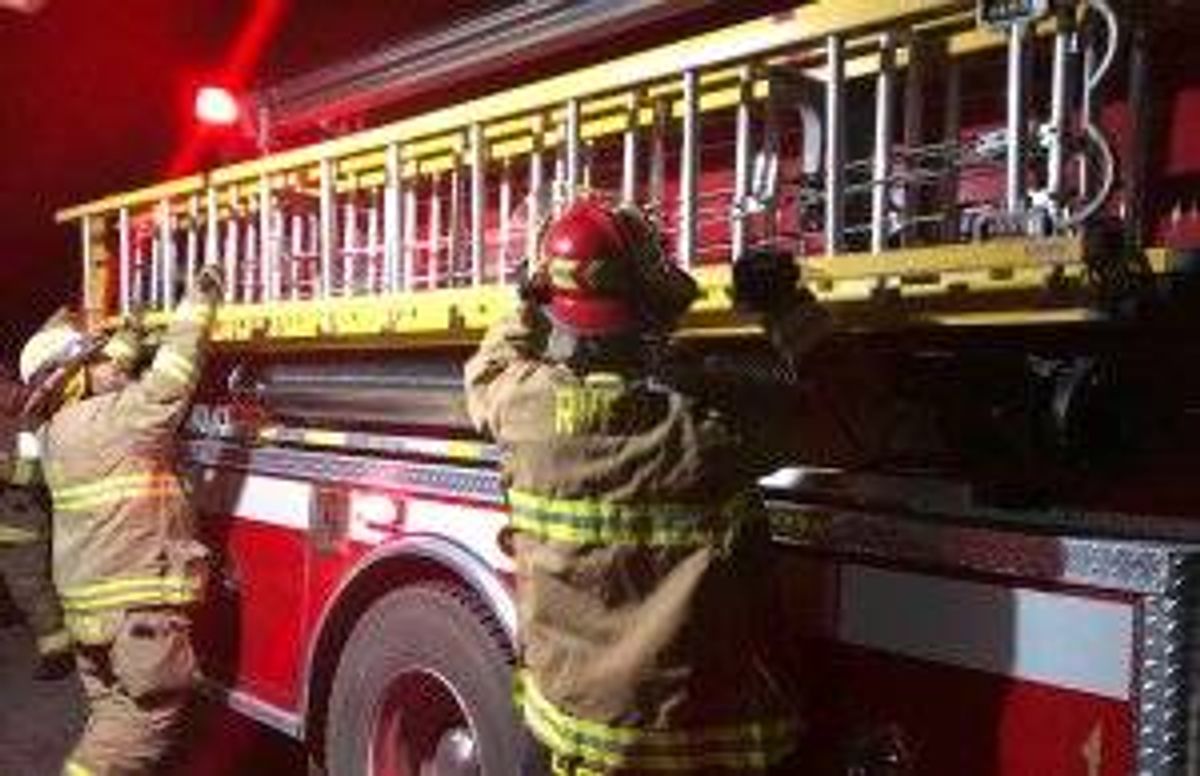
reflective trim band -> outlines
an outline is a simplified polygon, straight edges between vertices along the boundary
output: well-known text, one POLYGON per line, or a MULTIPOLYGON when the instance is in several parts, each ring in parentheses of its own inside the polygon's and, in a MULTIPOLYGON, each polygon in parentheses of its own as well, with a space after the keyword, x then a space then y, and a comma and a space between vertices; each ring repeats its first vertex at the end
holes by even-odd
POLYGON ((656 546, 701 546, 722 538, 731 527, 730 504, 715 510, 704 505, 652 504, 629 504, 580 499, 559 499, 544 497, 518 490, 509 490, 508 497, 512 512, 512 527, 541 539, 580 544, 640 544, 656 546))
POLYGON ((139 474, 120 475, 85 484, 61 488, 51 488, 55 510, 62 512, 82 512, 119 502, 154 496, 182 495, 180 487, 175 474, 159 472, 147 472, 139 474))
POLYGON ((765 771, 788 755, 794 749, 798 731, 798 722, 792 718, 674 730, 662 730, 609 726, 570 715, 558 709, 543 696, 528 675, 523 672, 518 675, 516 685, 516 701, 531 729, 539 739, 558 755, 578 759, 583 767, 626 768, 639 771, 690 772, 703 768, 722 767, 744 773, 765 771))
POLYGON ((176 576, 113 579, 74 587, 60 591, 64 610, 70 613, 99 611, 126 607, 134 605, 182 605, 197 601, 200 597, 202 581, 198 579, 176 576))
POLYGON ((427 456, 477 462, 498 462, 500 452, 496 446, 472 440, 450 440, 425 437, 373 434, 353 431, 347 432, 316 428, 265 426, 256 430, 257 439, 264 442, 380 452, 427 456))
POLYGON ((11 484, 18 486, 23 486, 31 484, 37 479, 38 467, 38 463, 36 459, 31 459, 19 458, 13 461, 13 468, 10 477, 11 484))
POLYGON ((28 529, 2 524, 0 524, 0 545, 22 545, 36 542, 42 537, 38 532, 28 529))
POLYGON ((195 372, 194 362, 173 350, 168 346, 164 346, 157 352, 152 366, 152 370, 169 378, 180 384, 190 384, 195 372))
POLYGON ((71 646, 73 640, 68 630, 61 628, 58 630, 38 637, 36 643, 37 650, 40 655, 45 655, 67 651, 71 646))
POLYGON ((64 763, 63 770, 63 776, 95 776, 94 772, 84 766, 73 760, 68 760, 64 763))
POLYGON ((64 620, 66 625, 76 642, 90 645, 103 644, 111 642, 116 630, 118 618, 113 615, 119 614, 120 610, 113 610, 97 614, 87 614, 68 611, 64 612, 64 620))

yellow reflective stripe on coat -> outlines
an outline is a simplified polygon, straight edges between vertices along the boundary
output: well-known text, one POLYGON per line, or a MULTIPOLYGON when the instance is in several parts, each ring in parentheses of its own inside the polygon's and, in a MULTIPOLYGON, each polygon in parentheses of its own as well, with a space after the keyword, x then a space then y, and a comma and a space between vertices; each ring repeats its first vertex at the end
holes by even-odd
POLYGON ((11 484, 18 486, 25 486, 32 483, 37 479, 38 465, 37 459, 18 458, 13 461, 13 469, 10 478, 11 484))
POLYGON ((166 472, 144 472, 135 474, 119 475, 84 484, 66 487, 52 487, 51 491, 55 510, 62 512, 82 512, 115 503, 157 495, 170 495, 182 493, 175 474, 166 472))
POLYGON ((659 730, 605 725, 568 714, 555 707, 538 690, 527 674, 518 675, 516 687, 517 703, 534 734, 556 754, 577 759, 586 767, 625 768, 637 771, 690 772, 703 768, 722 767, 741 773, 763 772, 794 750, 798 727, 796 720, 790 718, 673 730, 659 730))
POLYGON ((105 580, 60 590, 63 608, 69 612, 89 612, 138 605, 179 605, 191 603, 199 599, 202 585, 201 579, 178 576, 150 576, 105 580))
POLYGON ((64 776, 95 776, 93 771, 73 760, 67 760, 64 764, 62 774, 64 776))
POLYGON ((33 543, 40 540, 41 536, 38 532, 24 528, 2 524, 0 524, 0 546, 7 545, 21 545, 33 543))
POLYGON ((168 346, 162 346, 156 355, 152 365, 152 370, 180 384, 190 384, 195 372, 195 366, 192 360, 176 352, 168 346))
POLYGON ((585 499, 565 499, 545 497, 514 489, 508 492, 512 527, 541 539, 580 544, 639 544, 655 546, 697 546, 709 543, 725 535, 732 523, 730 510, 726 507, 704 505, 652 504, 628 504, 585 499))

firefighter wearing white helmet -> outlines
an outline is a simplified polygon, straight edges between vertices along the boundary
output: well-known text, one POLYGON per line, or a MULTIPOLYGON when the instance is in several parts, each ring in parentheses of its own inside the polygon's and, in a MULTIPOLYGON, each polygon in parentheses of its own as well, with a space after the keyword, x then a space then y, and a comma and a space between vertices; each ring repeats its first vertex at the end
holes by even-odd
POLYGON ((195 538, 192 511, 173 458, 174 439, 196 388, 221 286, 219 271, 209 266, 199 276, 189 297, 178 307, 149 366, 137 374, 140 347, 132 331, 103 340, 58 329, 62 322, 53 321, 30 340, 21 356, 21 373, 32 381, 52 413, 40 434, 44 474, 54 508, 53 569, 67 624, 76 645, 77 665, 89 704, 90 721, 63 769, 66 775, 155 773, 172 740, 194 681, 195 660, 190 639, 190 607, 202 597, 207 552, 195 538))
MULTIPOLYGON (((695 389, 706 381, 681 379, 681 371, 661 368, 661 342, 698 294, 693 280, 665 258, 658 233, 639 212, 585 197, 567 208, 543 233, 519 314, 495 326, 466 366, 465 382, 472 421, 502 445, 514 540, 521 661, 516 702, 531 732, 549 750, 555 774, 793 773, 799 718, 773 667, 764 625, 766 520, 755 482, 778 466, 784 445, 767 438, 786 425, 753 401, 726 402, 695 389)), ((742 299, 766 315, 771 332, 789 332, 789 356, 803 356, 829 333, 828 315, 800 290, 793 259, 774 254, 751 272, 740 272, 742 299)))
POLYGON ((69 673, 72 664, 70 636, 64 626, 61 607, 51 579, 49 558, 51 525, 49 503, 40 479, 37 440, 33 433, 36 421, 24 410, 30 393, 8 370, 0 369, 0 574, 16 606, 23 614, 35 638, 38 663, 35 676, 48 679, 62 677, 69 673))

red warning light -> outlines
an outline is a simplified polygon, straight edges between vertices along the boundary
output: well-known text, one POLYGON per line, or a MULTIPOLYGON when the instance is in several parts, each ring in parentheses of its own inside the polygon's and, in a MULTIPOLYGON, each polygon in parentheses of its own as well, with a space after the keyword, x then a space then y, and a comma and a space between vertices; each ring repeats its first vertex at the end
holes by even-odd
POLYGON ((210 125, 227 126, 234 125, 240 118, 240 107, 236 98, 226 88, 211 86, 205 86, 197 90, 194 105, 195 116, 201 123, 210 125))

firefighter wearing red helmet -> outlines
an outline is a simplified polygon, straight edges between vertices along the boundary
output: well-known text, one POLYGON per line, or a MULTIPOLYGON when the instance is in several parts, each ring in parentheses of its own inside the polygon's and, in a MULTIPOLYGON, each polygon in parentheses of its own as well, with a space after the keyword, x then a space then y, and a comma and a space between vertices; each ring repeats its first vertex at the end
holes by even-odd
POLYGON ((141 346, 128 332, 112 337, 88 336, 76 326, 47 325, 26 343, 21 355, 21 376, 33 387, 49 417, 39 434, 44 476, 54 503, 53 574, 76 650, 76 663, 88 704, 89 718, 82 736, 64 765, 65 776, 156 773, 179 729, 194 680, 195 660, 191 645, 189 608, 202 598, 207 550, 195 539, 192 509, 174 459, 175 437, 193 398, 221 287, 220 271, 210 266, 199 275, 188 298, 179 305, 148 367, 138 373, 141 346))
MULTIPOLYGON (((782 772, 797 743, 798 718, 771 665, 763 632, 763 553, 767 524, 755 481, 779 464, 758 444, 772 420, 744 405, 731 412, 660 370, 663 340, 698 294, 694 280, 666 259, 657 232, 638 211, 583 198, 571 205, 544 231, 518 314, 494 326, 465 368, 468 408, 475 424, 502 444, 514 542, 521 664, 517 682, 517 702, 530 731, 549 750, 555 774, 752 773, 782 772)), ((824 311, 796 289, 795 265, 790 259, 742 276, 758 309, 769 309, 769 328, 790 330, 796 356, 818 342, 830 328, 824 311)))

